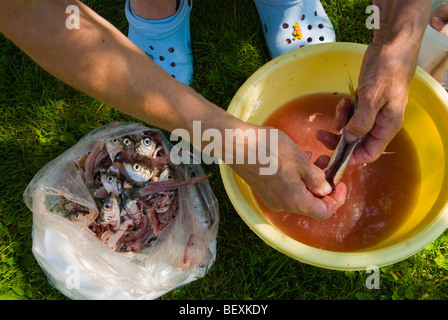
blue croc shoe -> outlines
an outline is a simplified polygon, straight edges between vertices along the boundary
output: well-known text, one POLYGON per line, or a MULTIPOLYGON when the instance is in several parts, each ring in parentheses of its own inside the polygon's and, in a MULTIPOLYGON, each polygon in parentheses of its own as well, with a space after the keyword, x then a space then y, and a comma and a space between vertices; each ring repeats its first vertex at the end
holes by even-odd
POLYGON ((336 38, 333 26, 322 6, 319 0, 253 0, 256 6, 260 17, 266 42, 270 56, 274 58, 293 49, 308 45, 326 42, 335 42, 336 38))
POLYGON ((190 24, 190 17, 192 6, 192 0, 180 0, 176 13, 172 16, 165 19, 157 20, 146 20, 139 17, 133 12, 131 5, 130 0, 126 1, 125 14, 129 24, 128 38, 150 57, 160 66, 177 80, 187 85, 191 85, 193 73, 193 60, 191 47, 190 24))

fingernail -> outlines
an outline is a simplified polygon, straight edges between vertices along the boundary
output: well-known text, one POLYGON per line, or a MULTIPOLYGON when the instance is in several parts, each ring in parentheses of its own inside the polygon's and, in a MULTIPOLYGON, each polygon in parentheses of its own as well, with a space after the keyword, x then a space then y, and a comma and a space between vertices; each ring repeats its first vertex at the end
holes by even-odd
POLYGON ((358 138, 358 137, 351 133, 348 132, 343 134, 344 136, 344 138, 347 143, 351 143, 357 140, 358 138))
POLYGON ((326 184, 324 188, 324 193, 328 195, 329 194, 333 191, 333 189, 329 183, 327 181, 326 184))

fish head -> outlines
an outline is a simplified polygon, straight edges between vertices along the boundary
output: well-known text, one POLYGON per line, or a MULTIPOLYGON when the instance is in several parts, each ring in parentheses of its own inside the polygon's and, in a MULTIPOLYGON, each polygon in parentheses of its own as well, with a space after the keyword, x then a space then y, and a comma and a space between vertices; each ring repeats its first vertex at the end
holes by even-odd
POLYGON ((105 189, 108 193, 113 193, 117 197, 120 193, 122 188, 122 184, 120 180, 114 175, 110 173, 106 172, 102 172, 101 175, 101 182, 105 189))
POLYGON ((125 145, 122 138, 114 138, 112 139, 108 139, 105 144, 106 149, 113 163, 115 160, 115 156, 124 149, 125 145))
POLYGON ((84 229, 85 229, 97 218, 98 214, 97 212, 92 211, 88 212, 84 211, 73 211, 75 212, 70 212, 68 216, 68 219, 73 222, 77 225, 84 229))
POLYGON ((106 198, 101 209, 101 218, 106 222, 108 222, 119 216, 120 212, 120 210, 118 200, 114 194, 110 193, 106 198))
POLYGON ((157 146, 157 144, 155 140, 148 136, 141 138, 136 144, 136 151, 140 156, 151 157, 152 157, 157 146))
POLYGON ((147 182, 153 175, 154 170, 151 168, 142 164, 136 162, 134 163, 128 162, 124 162, 124 167, 126 171, 126 172, 131 179, 136 182, 147 182))
POLYGON ((159 181, 163 181, 172 180, 174 179, 174 175, 172 169, 168 166, 160 173, 159 177, 159 181))
POLYGON ((130 137, 126 136, 122 137, 119 137, 107 140, 105 144, 106 148, 107 151, 113 163, 115 161, 118 154, 126 151, 131 152, 133 152, 134 142, 130 137), (130 149, 130 151, 127 150, 130 149))

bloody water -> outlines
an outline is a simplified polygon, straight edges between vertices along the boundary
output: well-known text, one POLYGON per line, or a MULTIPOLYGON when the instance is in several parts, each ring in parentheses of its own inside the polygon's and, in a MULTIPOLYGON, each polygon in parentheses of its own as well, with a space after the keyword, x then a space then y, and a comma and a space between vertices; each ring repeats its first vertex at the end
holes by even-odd
MULTIPOLYGON (((335 251, 352 251, 364 249, 380 242, 392 234, 404 221, 410 213, 416 202, 420 185, 420 176, 419 165, 416 150, 406 131, 402 129, 388 146, 385 153, 374 163, 348 166, 341 181, 347 185, 347 197, 344 205, 329 219, 321 221, 299 214, 284 212, 277 212, 270 210, 256 197, 258 204, 270 222, 286 235, 301 242, 314 247, 335 251)), ((268 118, 265 124, 282 130, 304 150, 313 152, 312 161, 322 154, 331 156, 332 152, 322 145, 315 137, 316 131, 322 129, 335 132, 333 125, 335 107, 342 97, 347 96, 336 93, 320 93, 300 97, 282 106, 268 118)))

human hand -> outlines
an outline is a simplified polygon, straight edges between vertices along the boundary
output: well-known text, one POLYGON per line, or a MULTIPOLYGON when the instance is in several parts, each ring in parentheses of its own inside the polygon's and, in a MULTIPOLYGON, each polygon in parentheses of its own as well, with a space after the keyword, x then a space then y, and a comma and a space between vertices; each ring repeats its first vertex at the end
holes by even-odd
MULTIPOLYGON (((357 110, 349 120, 350 100, 342 99, 336 108, 335 125, 338 130, 345 126, 343 135, 346 141, 350 143, 357 139, 362 138, 352 155, 349 165, 372 162, 382 154, 390 142, 402 127, 404 112, 408 99, 409 88, 416 66, 415 56, 402 56, 384 46, 371 44, 366 51, 361 69, 357 91, 358 101, 357 110)), ((339 139, 336 135, 319 131, 317 138, 328 147, 333 148, 335 141, 339 139)))
POLYGON ((271 175, 259 175, 259 165, 231 165, 232 169, 243 179, 245 180, 252 189, 261 199, 266 206, 271 209, 277 211, 283 211, 299 213, 310 216, 319 220, 323 220, 328 218, 335 213, 338 208, 343 205, 346 195, 346 186, 342 183, 338 184, 334 191, 325 179, 325 174, 322 169, 328 163, 328 158, 318 158, 314 165, 310 160, 309 153, 305 152, 298 147, 286 134, 279 130, 278 133, 278 168, 277 172, 271 175))

